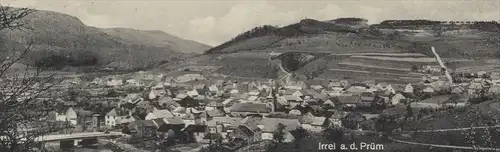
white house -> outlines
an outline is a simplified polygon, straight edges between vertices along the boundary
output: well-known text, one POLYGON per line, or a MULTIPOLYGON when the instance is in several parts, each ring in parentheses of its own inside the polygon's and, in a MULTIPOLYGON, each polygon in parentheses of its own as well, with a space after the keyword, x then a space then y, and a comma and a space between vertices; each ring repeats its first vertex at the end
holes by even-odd
POLYGON ((109 87, 114 87, 121 86, 123 85, 123 81, 119 79, 115 79, 111 78, 106 82, 106 86, 109 87))
POLYGON ((320 91, 323 89, 323 86, 319 85, 311 85, 310 88, 314 90, 319 92, 320 91))
POLYGON ((323 124, 325 123, 326 117, 319 117, 311 116, 313 115, 309 113, 305 115, 304 115, 302 119, 302 125, 301 125, 303 128, 312 132, 321 132, 323 129, 323 124))
POLYGON ((429 87, 427 87, 424 89, 423 90, 424 93, 434 93, 435 92, 433 88, 428 86, 429 87))
POLYGON ((126 102, 130 103, 135 104, 144 100, 139 94, 132 93, 134 94, 128 94, 123 100, 122 98, 122 102, 126 102))
POLYGON ((192 89, 192 90, 186 92, 187 95, 193 97, 195 97, 199 95, 199 94, 196 89, 192 89))
POLYGON ((216 85, 212 85, 208 87, 209 92, 216 94, 219 93, 219 90, 217 86, 216 85))
POLYGON ((389 93, 395 94, 396 92, 394 88, 390 85, 388 85, 383 89, 387 92, 391 92, 389 93))
POLYGON ((151 120, 159 118, 168 118, 173 117, 173 115, 170 111, 165 109, 163 110, 159 110, 155 108, 154 108, 152 112, 146 115, 145 120, 151 120))
POLYGON ((56 119, 56 121, 63 121, 68 122, 73 125, 76 125, 77 123, 77 116, 76 112, 72 109, 74 108, 68 108, 67 110, 61 113, 57 112, 55 113, 56 119))
POLYGON ((92 82, 89 84, 98 86, 100 85, 103 85, 104 83, 104 81, 100 78, 94 78, 92 82))
POLYGON ((130 115, 119 115, 116 110, 117 109, 112 109, 111 111, 106 114, 105 119, 105 123, 107 127, 115 127, 121 119, 125 119, 125 118, 130 115))
POLYGON ((142 82, 135 79, 130 79, 125 81, 126 85, 131 86, 139 87, 144 86, 144 82, 143 84, 142 82))
POLYGON ((284 93, 284 95, 289 95, 297 97, 299 97, 303 96, 303 94, 300 90, 292 89, 288 89, 290 90, 286 90, 284 93))
POLYGON ((403 95, 398 93, 399 94, 394 95, 391 100, 391 104, 394 105, 396 105, 400 103, 402 99, 403 100, 406 99, 403 95))
POLYGON ((300 116, 302 114, 300 110, 296 109, 293 109, 289 111, 289 114, 292 115, 300 116))
POLYGON ((481 83, 474 82, 476 83, 471 83, 468 88, 467 92, 470 94, 477 94, 475 93, 479 92, 479 90, 483 89, 483 87, 481 83))
POLYGON ((410 84, 412 83, 410 83, 406 85, 403 92, 406 93, 414 93, 414 89, 412 85, 410 84))

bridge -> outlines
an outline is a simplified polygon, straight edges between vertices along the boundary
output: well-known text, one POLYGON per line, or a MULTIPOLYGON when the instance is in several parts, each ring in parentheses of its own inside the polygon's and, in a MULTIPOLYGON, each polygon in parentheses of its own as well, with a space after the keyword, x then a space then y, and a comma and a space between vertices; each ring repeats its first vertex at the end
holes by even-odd
POLYGON ((86 139, 103 138, 107 137, 110 138, 114 138, 123 136, 124 134, 120 132, 111 132, 107 133, 101 132, 82 132, 84 133, 65 134, 48 135, 44 135, 40 137, 35 138, 35 142, 43 142, 60 141, 69 140, 86 139))
POLYGON ((97 143, 97 139, 100 138, 117 138, 126 135, 120 132, 110 132, 106 133, 102 132, 82 132, 84 133, 63 134, 49 135, 45 135, 35 138, 34 142, 54 142, 59 141, 60 143, 60 147, 63 149, 68 148, 72 148, 72 147, 80 144, 83 145, 91 145, 97 143))

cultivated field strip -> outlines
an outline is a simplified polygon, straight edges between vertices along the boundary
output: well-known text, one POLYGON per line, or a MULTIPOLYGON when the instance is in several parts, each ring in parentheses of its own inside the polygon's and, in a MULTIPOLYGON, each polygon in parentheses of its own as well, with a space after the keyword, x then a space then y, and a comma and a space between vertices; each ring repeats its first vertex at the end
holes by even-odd
POLYGON ((338 64, 341 67, 359 69, 370 69, 378 71, 384 71, 399 72, 406 73, 410 71, 410 69, 406 68, 399 68, 387 67, 379 66, 368 64, 367 64, 360 62, 356 62, 344 61, 338 64))
POLYGON ((436 60, 435 58, 425 57, 420 58, 408 57, 399 57, 381 56, 351 56, 351 58, 371 59, 378 60, 389 61, 393 61, 410 62, 414 62, 431 63, 436 62, 436 60))

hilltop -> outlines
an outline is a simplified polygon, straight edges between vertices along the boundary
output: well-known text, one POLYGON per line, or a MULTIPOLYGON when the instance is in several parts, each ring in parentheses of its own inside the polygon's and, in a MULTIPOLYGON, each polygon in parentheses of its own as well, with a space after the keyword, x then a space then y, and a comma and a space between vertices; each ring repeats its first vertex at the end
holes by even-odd
POLYGON ((437 66, 437 62, 430 50, 430 46, 434 46, 451 69, 470 69, 481 70, 481 68, 470 68, 479 65, 485 65, 486 61, 491 65, 491 59, 499 58, 500 41, 497 40, 500 36, 496 30, 500 26, 495 22, 459 22, 416 20, 394 20, 384 21, 379 24, 369 25, 367 20, 359 18, 341 18, 327 21, 320 21, 312 19, 304 19, 296 23, 282 27, 268 25, 260 26, 236 36, 231 40, 208 50, 201 56, 187 59, 180 67, 208 65, 218 67, 212 72, 228 76, 243 77, 277 78, 278 64, 283 64, 287 71, 291 72, 299 79, 351 79, 357 81, 369 79, 375 79, 383 81, 399 81, 403 83, 416 82, 421 80, 422 75, 409 72, 412 66, 428 65, 437 66), (308 60, 303 60, 296 57, 301 56, 315 56, 308 60), (278 61, 270 59, 275 56, 281 56, 278 61), (286 55, 292 53, 295 55, 286 55))
POLYGON ((61 13, 49 11, 38 10, 22 19, 26 24, 26 28, 21 30, 9 30, 1 32, 2 36, 6 38, 5 42, 12 47, 23 47, 27 44, 32 44, 32 49, 29 56, 22 63, 33 66, 44 66, 59 69, 70 66, 73 67, 87 67, 102 68, 106 67, 115 68, 119 70, 131 70, 144 68, 161 63, 169 62, 185 58, 195 53, 199 53, 211 47, 204 44, 184 39, 159 31, 145 31, 122 28, 104 29, 88 26, 83 23, 76 17, 61 13))

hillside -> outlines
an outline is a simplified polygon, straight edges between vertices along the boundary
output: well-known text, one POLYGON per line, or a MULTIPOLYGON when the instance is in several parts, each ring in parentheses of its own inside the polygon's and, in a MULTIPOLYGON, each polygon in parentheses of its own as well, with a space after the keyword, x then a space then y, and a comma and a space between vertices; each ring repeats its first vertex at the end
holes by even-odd
POLYGON ((78 18, 68 15, 55 12, 38 10, 22 19, 26 25, 26 29, 20 30, 8 30, 1 33, 2 37, 6 38, 6 45, 13 47, 23 47, 27 44, 32 44, 32 49, 29 56, 23 62, 24 64, 51 67, 58 69, 68 66, 80 67, 81 66, 90 66, 101 68, 109 66, 121 70, 130 70, 143 68, 160 63, 172 61, 187 57, 188 53, 198 52, 210 48, 203 44, 192 41, 186 40, 158 31, 142 31, 122 28, 116 29, 103 29, 87 26, 81 22, 78 18))
POLYGON ((410 72, 412 66, 428 65, 437 66, 435 59, 430 50, 430 46, 434 46, 439 54, 452 69, 458 69, 462 71, 466 69, 479 69, 496 66, 498 61, 485 63, 484 61, 497 58, 500 54, 497 50, 500 49, 500 35, 494 29, 499 27, 497 22, 472 22, 468 23, 420 20, 396 21, 385 21, 380 24, 368 25, 366 20, 357 18, 343 18, 335 20, 321 21, 310 19, 305 19, 291 25, 280 27, 266 25, 258 27, 238 35, 231 40, 208 50, 203 56, 188 59, 178 67, 197 65, 207 65, 219 67, 214 73, 237 77, 249 77, 272 78, 277 76, 277 63, 282 64, 285 69, 293 73, 297 79, 350 79, 354 81, 361 81, 369 79, 399 83, 419 82, 423 75, 410 72), (314 55, 310 60, 300 60, 295 57, 314 55), (278 55, 283 56, 278 59, 283 62, 272 62, 271 58, 278 55), (475 68, 480 65, 485 67, 475 68))
POLYGON ((200 54, 211 47, 205 44, 199 43, 191 40, 187 40, 158 30, 150 31, 146 31, 124 28, 110 28, 106 29, 100 29, 103 31, 113 37, 118 38, 131 44, 138 43, 137 45, 152 45, 150 46, 169 48, 174 51, 182 53, 187 53, 200 54))

